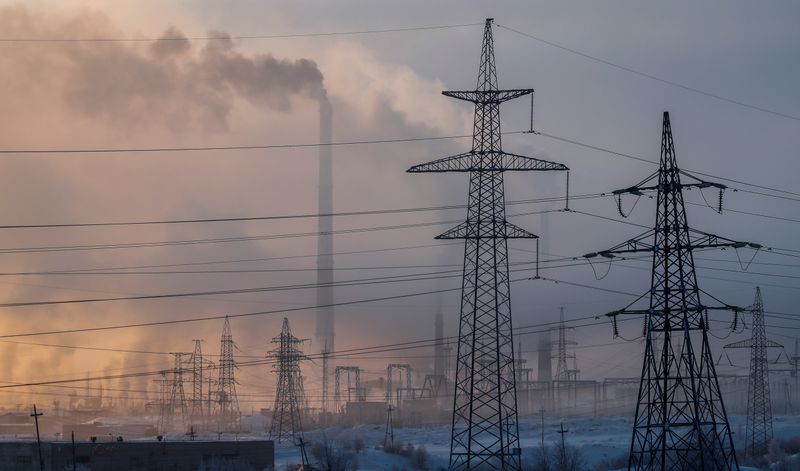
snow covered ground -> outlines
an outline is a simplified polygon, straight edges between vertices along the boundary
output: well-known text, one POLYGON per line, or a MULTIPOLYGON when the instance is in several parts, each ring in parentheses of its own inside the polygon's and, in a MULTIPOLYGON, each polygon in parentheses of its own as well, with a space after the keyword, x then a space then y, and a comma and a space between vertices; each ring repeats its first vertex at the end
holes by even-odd
MULTIPOLYGON (((546 445, 555 444, 560 438, 558 431, 562 422, 567 432, 564 437, 567 443, 580 449, 589 469, 604 460, 611 460, 627 454, 631 436, 631 418, 601 418, 597 419, 583 418, 584 419, 544 420, 544 440, 546 445)), ((414 470, 408 458, 399 455, 386 453, 380 448, 384 439, 384 426, 358 426, 351 428, 333 428, 308 432, 307 441, 330 441, 338 447, 348 447, 361 440, 365 448, 357 456, 358 470, 414 470)), ((411 444, 415 447, 423 445, 429 454, 428 469, 446 468, 449 454, 450 434, 449 425, 424 428, 395 428, 395 444, 411 444)), ((540 421, 535 419, 523 419, 520 423, 520 433, 524 461, 540 445, 542 438, 540 421)), ((786 439, 800 436, 800 420, 794 416, 775 416, 774 421, 774 434, 776 438, 786 439)), ((276 444, 276 467, 279 471, 287 465, 301 462, 299 450, 290 443, 276 444)), ((743 444, 746 418, 742 416, 732 416, 730 420, 737 448, 743 444)))

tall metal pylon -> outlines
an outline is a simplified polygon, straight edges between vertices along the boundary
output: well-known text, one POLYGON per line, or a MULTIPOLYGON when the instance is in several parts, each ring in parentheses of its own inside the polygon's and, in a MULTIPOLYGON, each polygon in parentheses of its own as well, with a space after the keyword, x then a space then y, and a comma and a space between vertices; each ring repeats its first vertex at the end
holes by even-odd
POLYGON ((239 430, 240 411, 236 391, 236 382, 234 374, 236 367, 234 355, 235 344, 232 335, 228 316, 225 316, 220 345, 219 374, 217 397, 219 428, 218 432, 234 432, 239 430))
POLYGON ((767 339, 764 318, 763 302, 760 287, 757 286, 753 305, 750 309, 753 317, 751 335, 750 339, 728 344, 724 348, 746 348, 750 350, 750 373, 748 387, 747 425, 745 442, 746 446, 745 451, 746 456, 756 458, 762 458, 767 452, 768 443, 773 439, 772 415, 769 380, 769 371, 767 349, 771 347, 782 348, 782 345, 767 339))
POLYGON ((708 311, 738 309, 728 305, 713 307, 702 304, 694 266, 693 249, 731 247, 737 249, 749 246, 755 248, 761 246, 731 240, 693 229, 688 226, 682 189, 712 187, 724 189, 723 185, 702 180, 680 169, 677 164, 669 114, 664 111, 663 120, 660 165, 656 172, 633 187, 613 192, 619 197, 624 194, 642 195, 648 192, 657 192, 657 215, 654 229, 605 251, 587 254, 587 259, 599 256, 609 259, 640 252, 652 254, 651 289, 624 309, 610 313, 617 334, 616 319, 619 314, 636 314, 644 317, 645 352, 632 437, 628 468, 638 470, 727 470, 738 469, 730 428, 721 394, 708 339, 708 311), (649 295, 649 309, 632 309, 633 304, 649 295), (682 183, 681 176, 694 180, 689 183, 682 183))
POLYGON ((181 424, 184 429, 187 427, 187 404, 184 387, 184 378, 183 374, 184 370, 184 357, 191 354, 185 353, 177 353, 171 353, 174 357, 174 367, 172 371, 172 377, 170 387, 168 413, 170 420, 170 425, 174 425, 174 416, 180 412, 181 424))
POLYGON ((558 334, 557 349, 557 366, 555 379, 558 381, 576 381, 579 372, 577 368, 577 359, 575 353, 568 353, 568 345, 576 345, 575 341, 567 340, 566 332, 575 328, 566 326, 564 315, 565 311, 562 306, 559 311, 559 316, 560 320, 557 329, 558 334), (572 359, 572 367, 568 364, 572 359))
POLYGON ((498 469, 519 470, 521 466, 515 379, 507 248, 507 239, 532 239, 536 236, 506 221, 504 190, 504 172, 509 171, 535 171, 568 170, 564 165, 504 152, 501 145, 500 103, 534 93, 532 89, 499 90, 498 86, 492 32, 493 19, 489 18, 485 24, 476 90, 442 92, 446 96, 474 103, 475 108, 472 147, 470 151, 410 168, 408 172, 465 172, 470 174, 467 220, 442 234, 436 239, 465 239, 461 306, 449 469, 453 470, 476 469, 498 469))
POLYGON ((189 416, 191 425, 197 430, 197 427, 203 423, 204 415, 203 385, 204 373, 204 360, 202 352, 202 339, 194 339, 194 350, 191 356, 190 361, 192 369, 192 391, 189 416))
POLYGON ((276 393, 270 430, 270 438, 278 442, 291 438, 294 442, 302 430, 300 405, 304 400, 304 394, 300 366, 300 361, 307 357, 300 351, 299 346, 303 341, 293 335, 287 318, 284 318, 281 333, 272 339, 273 343, 277 344, 277 348, 270 352, 270 358, 275 361, 273 371, 277 373, 277 380, 276 393))

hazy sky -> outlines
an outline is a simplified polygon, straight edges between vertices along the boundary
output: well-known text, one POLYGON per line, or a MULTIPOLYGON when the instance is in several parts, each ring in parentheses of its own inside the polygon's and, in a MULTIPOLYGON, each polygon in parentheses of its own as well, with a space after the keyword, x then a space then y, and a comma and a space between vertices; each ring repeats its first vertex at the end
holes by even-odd
MULTIPOLYGON (((333 103, 335 141, 464 134, 471 131, 472 108, 439 95, 441 90, 474 87, 481 37, 481 25, 439 30, 298 38, 184 42, 0 43, 0 149, 210 146, 317 142, 318 97, 324 87, 333 103)), ((123 0, 85 1, 0 2, 0 38, 149 38, 161 36, 277 35, 478 23, 490 15, 498 24, 667 80, 788 115, 800 117, 800 7, 794 2, 521 2, 178 1, 123 0)), ((501 28, 494 29, 500 86, 536 88, 535 127, 541 131, 653 160, 658 159, 662 111, 670 110, 678 160, 683 168, 797 192, 799 121, 705 96, 599 63, 501 28)), ((317 152, 315 148, 257 151, 132 154, 3 155, 0 176, 0 225, 249 216, 315 213, 317 152)), ((468 140, 339 147, 334 150, 335 209, 341 211, 464 204, 468 184, 463 174, 408 175, 408 166, 467 150, 468 140)), ((106 303, 3 308, 0 332, 5 334, 261 311, 313 305, 313 289, 282 292, 106 303)), ((313 283, 313 271, 223 274, 3 276, 0 297, 6 303, 313 283)), ((312 236, 258 241, 142 248, 0 254, 3 273, 312 255, 316 245, 312 236)), ((314 232, 315 220, 164 226, 56 229, 2 229, 0 243, 9 248, 199 239, 314 232)), ((456 333, 458 292, 337 308, 337 348, 350 348, 432 337, 435 306, 443 305, 447 334, 456 333)), ((702 287, 730 304, 748 305, 760 283, 768 311, 797 314, 797 257, 760 253, 744 274, 733 251, 697 254, 702 287)), ((0 342, 0 378, 15 382, 165 368, 171 359, 163 354, 123 354, 0 342)), ((336 300, 343 301, 457 287, 462 253, 457 245, 336 256, 339 268, 438 265, 431 268, 338 271, 339 280, 455 270, 455 275, 432 281, 383 284, 336 289, 336 300)), ((633 185, 656 167, 539 136, 514 135, 504 138, 505 150, 566 163, 571 169, 571 194, 591 194, 633 185)), ((629 303, 629 296, 539 281, 519 281, 512 286, 515 325, 524 326, 555 320, 559 306, 566 306, 568 319, 601 314, 629 303)), ((191 339, 203 338, 206 351, 217 354, 221 321, 176 326, 11 339, 24 342, 168 352, 191 350, 191 339)), ((639 228, 574 213, 553 213, 546 217, 516 217, 513 222, 543 236, 544 258, 578 255, 610 247, 643 231, 639 228)), ((800 250, 798 223, 709 209, 698 192, 687 193, 689 221, 695 228, 782 249, 800 250)), ((618 340, 614 344, 577 350, 584 379, 638 375, 641 343, 618 340)), ((648 288, 648 263, 630 262, 613 266, 607 277, 597 281, 587 265, 543 271, 550 278, 639 294, 648 288)), ((447 224, 337 236, 336 252, 441 244, 433 239, 447 224)), ((283 314, 232 320, 233 331, 243 355, 264 356, 283 314)), ((800 202, 728 190, 725 208, 800 220, 800 202)), ((463 209, 433 212, 336 218, 337 230, 462 219, 463 209)), ((523 173, 507 177, 507 200, 563 195, 564 175, 523 173)), ((274 379, 265 366, 241 369, 242 392, 251 395, 247 407, 267 404, 274 379)), ((314 268, 313 257, 176 268, 180 270, 314 268)), ((519 100, 503 107, 504 130, 527 128, 530 102, 519 100)), ((791 346, 800 323, 773 317, 766 322, 773 339, 791 346)), ((573 208, 620 220, 613 199, 574 200, 573 208)), ((583 346, 611 343, 611 326, 576 329, 575 338, 583 346)), ((312 338, 314 312, 287 313, 298 337, 312 338)), ((652 226, 654 202, 643 198, 628 221, 652 226)), ((512 263, 532 261, 532 242, 513 242, 512 263)), ((430 349, 402 353, 420 368, 430 367, 430 349)), ((390 358, 365 360, 366 378, 377 378, 390 358)), ((307 367, 309 395, 319 395, 319 367, 307 367)), ((535 362, 535 336, 521 337, 523 356, 535 362)), ((509 214, 557 208, 561 204, 512 206, 509 214)), ((1 404, 31 400, 3 390, 1 404)), ((637 337, 640 325, 624 325, 625 338, 637 337)), ((726 337, 725 323, 715 323, 712 334, 726 337)), ((65 393, 65 389, 39 388, 40 393, 65 393)), ((731 335, 725 342, 747 337, 746 332, 731 335)))

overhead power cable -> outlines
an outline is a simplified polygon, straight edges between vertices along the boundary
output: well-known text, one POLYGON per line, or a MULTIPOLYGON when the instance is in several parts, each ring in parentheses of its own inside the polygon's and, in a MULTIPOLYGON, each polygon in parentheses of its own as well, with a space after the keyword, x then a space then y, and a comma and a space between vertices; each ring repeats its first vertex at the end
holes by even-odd
MULTIPOLYGON (((415 228, 454 224, 461 222, 461 220, 440 221, 383 226, 377 226, 343 229, 321 232, 309 232, 227 237, 200 239, 174 240, 160 241, 77 245, 20 247, 0 248, 0 254, 19 253, 36 253, 103 250, 176 246, 221 243, 228 243, 297 238, 312 237, 323 235, 336 235, 371 232, 415 228)), ((528 212, 507 215, 507 217, 529 216, 564 211, 560 209, 528 212)))
POLYGON ((139 37, 124 38, 120 37, 51 37, 6 37, 0 38, 0 43, 90 43, 94 42, 107 43, 167 42, 202 41, 257 40, 304 38, 315 37, 347 36, 379 34, 401 32, 413 32, 452 29, 483 25, 481 23, 458 24, 421 26, 341 31, 271 34, 235 35, 220 34, 216 35, 139 37))
POLYGON ((781 112, 776 110, 749 103, 693 87, 671 80, 663 78, 626 66, 577 50, 507 26, 498 24, 498 27, 558 49, 620 70, 694 93, 725 102, 776 116, 793 120, 800 121, 800 117, 781 112))
MULTIPOLYGON (((116 221, 61 223, 6 224, 0 225, 0 229, 63 228, 86 227, 123 226, 184 224, 234 222, 261 221, 286 220, 331 217, 377 215, 440 211, 444 210, 465 209, 465 204, 427 207, 395 208, 385 209, 342 211, 330 213, 310 213, 274 215, 207 218, 147 220, 131 221, 116 221)), ((506 204, 510 206, 565 201, 564 196, 508 201, 506 204)), ((603 193, 588 194, 570 195, 569 200, 579 200, 603 197, 603 193)))

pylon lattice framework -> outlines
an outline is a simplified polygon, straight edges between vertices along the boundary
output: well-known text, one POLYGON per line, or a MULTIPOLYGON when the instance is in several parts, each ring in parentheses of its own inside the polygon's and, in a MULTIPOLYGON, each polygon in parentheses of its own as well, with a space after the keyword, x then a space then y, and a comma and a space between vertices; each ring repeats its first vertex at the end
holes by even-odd
POLYGON ((768 445, 773 437, 767 348, 774 347, 782 349, 782 345, 767 339, 764 318, 764 311, 761 290, 757 287, 753 306, 750 309, 753 315, 751 335, 750 339, 728 344, 724 348, 748 348, 750 352, 750 373, 748 387, 747 425, 745 443, 745 454, 751 457, 760 458, 766 454, 768 445))
POLYGON ((234 356, 235 343, 234 342, 228 317, 226 315, 224 322, 220 343, 219 375, 217 396, 219 427, 219 432, 238 432, 240 415, 238 400, 236 392, 236 382, 234 374, 236 368, 234 356))
POLYGON ((536 236, 506 221, 503 176, 506 171, 534 171, 567 170, 564 165, 509 153, 502 151, 499 108, 500 103, 534 93, 532 89, 498 90, 492 32, 492 19, 487 19, 485 24, 477 86, 475 90, 442 92, 446 96, 474 103, 475 107, 472 150, 464 153, 412 167, 408 172, 466 172, 470 173, 467 220, 436 239, 465 239, 465 246, 459 338, 456 371, 450 459, 450 469, 520 469, 520 457, 507 250, 507 239, 530 239, 536 236))
POLYGON ((613 192, 617 195, 657 192, 657 215, 654 229, 610 249, 598 253, 586 254, 587 259, 599 256, 607 258, 641 252, 653 254, 650 290, 638 300, 649 294, 649 308, 642 310, 631 309, 632 303, 624 309, 609 314, 614 319, 621 314, 643 315, 645 319, 645 351, 629 458, 629 470, 725 470, 738 469, 730 428, 722 399, 708 339, 708 311, 712 309, 731 310, 731 306, 711 307, 702 304, 693 261, 693 249, 758 246, 723 238, 688 227, 682 190, 688 188, 725 187, 719 184, 704 181, 678 168, 669 117, 666 111, 663 116, 661 153, 659 170, 635 186, 613 192), (693 179, 692 183, 681 183, 681 175, 693 179))
POLYGON ((276 393, 270 430, 270 438, 278 442, 290 438, 294 441, 302 431, 300 406, 304 401, 304 394, 300 366, 300 361, 306 358, 297 346, 303 342, 292 334, 287 317, 283 319, 281 334, 271 340, 279 346, 269 354, 276 362, 273 369, 277 374, 277 380, 276 393))

